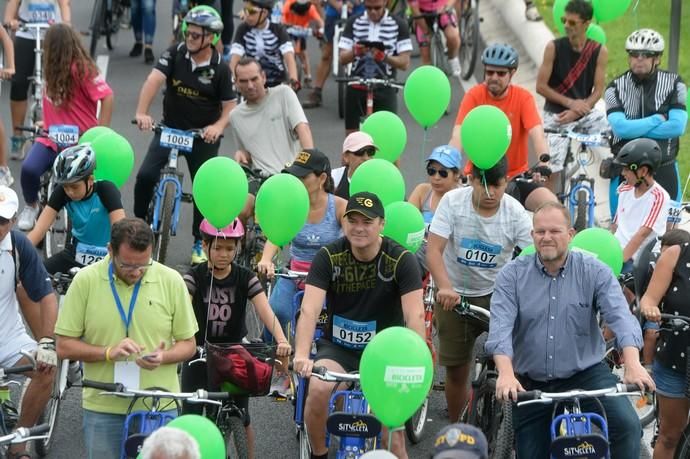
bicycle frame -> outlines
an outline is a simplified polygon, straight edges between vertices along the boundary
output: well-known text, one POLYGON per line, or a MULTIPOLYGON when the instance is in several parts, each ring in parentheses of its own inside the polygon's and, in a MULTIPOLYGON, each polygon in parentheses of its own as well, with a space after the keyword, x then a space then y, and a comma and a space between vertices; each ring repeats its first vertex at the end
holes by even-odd
POLYGON ((35 40, 34 55, 35 59, 34 68, 34 74, 29 79, 32 85, 32 96, 33 100, 29 111, 31 119, 31 124, 35 126, 37 122, 42 119, 43 111, 42 101, 44 80, 43 82, 42 55, 43 55, 42 44, 42 39, 41 32, 47 30, 51 25, 47 23, 25 23, 20 27, 27 31, 31 31, 35 33, 35 40))
MULTIPOLYGON (((336 406, 339 400, 342 400, 342 412, 351 415, 366 415, 370 413, 369 405, 365 398, 364 393, 360 390, 336 390, 331 396, 329 402, 329 416, 336 413, 336 406)), ((336 459, 346 459, 351 458, 353 453, 358 458, 368 450, 367 437, 361 436, 340 436, 339 445, 336 455, 336 459)), ((375 444, 369 449, 375 449, 380 442, 380 432, 376 437, 375 444)), ((326 435, 326 446, 330 446, 330 438, 332 434, 326 435)))
POLYGON ((182 173, 178 172, 177 165, 180 151, 176 148, 171 148, 169 153, 167 166, 161 172, 161 176, 155 192, 153 213, 151 226, 154 232, 160 232, 160 228, 162 205, 166 183, 173 183, 175 187, 175 202, 172 215, 171 228, 171 235, 175 236, 179 220, 179 216, 182 198, 182 186, 181 181, 182 173))

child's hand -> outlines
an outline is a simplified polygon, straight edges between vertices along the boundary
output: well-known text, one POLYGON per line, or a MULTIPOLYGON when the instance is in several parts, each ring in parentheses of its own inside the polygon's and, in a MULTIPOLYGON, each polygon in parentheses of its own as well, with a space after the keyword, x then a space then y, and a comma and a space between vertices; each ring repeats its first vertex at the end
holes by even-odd
POLYGON ((279 341, 276 351, 276 355, 280 357, 290 356, 292 350, 291 345, 286 341, 281 341, 280 343, 279 341))

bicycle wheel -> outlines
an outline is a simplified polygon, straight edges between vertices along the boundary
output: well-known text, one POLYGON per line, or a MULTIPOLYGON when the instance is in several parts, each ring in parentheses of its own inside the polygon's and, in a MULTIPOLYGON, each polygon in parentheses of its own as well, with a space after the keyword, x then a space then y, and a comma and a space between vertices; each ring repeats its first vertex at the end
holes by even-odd
POLYGON ((461 11, 462 13, 459 22, 461 41, 459 55, 462 71, 461 77, 467 81, 472 75, 479 55, 480 37, 480 33, 479 29, 480 19, 478 9, 478 0, 470 0, 470 7, 461 11))
POLYGON ((576 232, 580 232, 588 227, 588 205, 587 192, 584 190, 580 190, 577 192, 576 207, 576 214, 574 222, 574 228, 576 232))
POLYGON ((690 455, 690 423, 682 433, 674 454, 674 459, 687 459, 690 455))
POLYGON ((91 32, 90 53, 91 57, 95 59, 97 50, 98 42, 102 33, 102 29, 105 21, 106 7, 105 0, 95 0, 93 8, 90 26, 91 32))
MULTIPOLYGON (((340 119, 344 119, 345 114, 346 94, 346 84, 343 82, 337 82, 338 88, 338 114, 340 119)), ((345 67, 341 65, 338 68, 338 78, 345 78, 346 76, 345 67)))
POLYGON ((302 428, 298 429, 297 435, 299 444, 299 459, 311 459, 311 448, 308 436, 308 433, 306 429, 306 424, 302 428))
POLYGON ((263 332, 263 324, 258 315, 254 306, 249 302, 247 302, 245 320, 245 324, 247 331, 246 337, 251 341, 261 339, 263 332))
POLYGON ((429 402, 428 396, 420 407, 410 419, 405 422, 405 430, 407 437, 412 444, 417 444, 422 440, 422 436, 427 419, 427 415, 429 402))
POLYGON ((430 45, 431 61, 432 65, 443 71, 445 75, 450 75, 449 65, 446 53, 445 44, 443 38, 443 33, 440 29, 432 35, 430 45))
POLYGON ((164 265, 166 257, 171 234, 172 220, 175 203, 176 187, 173 182, 167 182, 164 187, 163 198, 162 197, 159 219, 159 227, 157 232, 154 232, 154 259, 164 265))
POLYGON ((228 459, 249 459, 248 441, 246 432, 244 422, 240 417, 233 415, 228 415, 227 422, 227 430, 225 433, 226 446, 228 459))
POLYGON ((512 403, 508 402, 505 402, 502 407, 502 413, 500 425, 499 424, 494 444, 492 459, 512 459, 513 455, 514 439, 514 435, 512 415, 512 403))
MULTIPOLYGON (((54 223, 46 233, 45 238, 45 242, 43 246, 46 258, 49 258, 65 249, 71 235, 71 225, 66 207, 64 207, 61 211, 57 213, 54 223)), ((47 197, 49 198, 53 193, 56 186, 54 181, 50 180, 47 189, 47 197)))
POLYGON ((34 447, 39 456, 43 457, 47 456, 54 440, 58 422, 61 398, 60 387, 62 379, 66 377, 66 373, 68 370, 68 361, 59 361, 58 366, 58 370, 55 375, 53 386, 52 394, 38 420, 37 424, 49 423, 50 429, 47 434, 47 438, 42 440, 35 440, 34 447))
POLYGON ((119 33, 124 12, 124 8, 120 0, 112 0, 111 8, 105 16, 105 30, 106 42, 108 49, 112 51, 117 45, 119 33))

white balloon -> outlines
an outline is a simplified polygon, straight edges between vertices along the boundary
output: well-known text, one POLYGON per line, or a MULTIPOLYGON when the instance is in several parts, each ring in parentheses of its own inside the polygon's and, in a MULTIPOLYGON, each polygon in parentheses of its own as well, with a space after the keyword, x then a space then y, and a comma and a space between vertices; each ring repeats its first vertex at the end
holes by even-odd
POLYGON ((374 450, 366 453, 359 458, 362 459, 397 459, 397 457, 392 453, 386 450, 374 450))

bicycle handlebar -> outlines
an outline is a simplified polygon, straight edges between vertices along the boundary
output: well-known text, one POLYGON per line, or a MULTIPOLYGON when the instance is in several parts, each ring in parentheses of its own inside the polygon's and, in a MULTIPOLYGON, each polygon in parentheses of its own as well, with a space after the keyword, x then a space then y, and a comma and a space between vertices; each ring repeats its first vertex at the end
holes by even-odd
POLYGON ((352 77, 345 77, 343 78, 335 78, 335 82, 345 83, 349 86, 356 85, 363 85, 369 87, 381 86, 386 87, 391 87, 399 89, 403 88, 405 83, 390 79, 374 78, 352 77))
MULTIPOLYGON (((180 129, 180 131, 183 131, 191 135, 196 139, 200 139, 203 138, 204 129, 196 129, 184 130, 180 129)), ((156 133, 160 133, 165 129, 176 129, 178 128, 173 128, 165 125, 159 122, 154 122, 151 130, 156 133)), ((136 125, 138 124, 136 119, 132 119, 130 123, 136 125)), ((221 134, 219 140, 225 136, 221 134)))
POLYGON ((305 280, 309 272, 296 271, 287 269, 289 270, 284 271, 276 270, 274 274, 276 277, 280 277, 293 280, 305 280))
MULTIPOLYGON (((359 373, 341 373, 328 370, 326 367, 320 366, 314 366, 312 369, 311 377, 315 377, 323 381, 330 382, 359 382, 360 378, 359 373)), ((288 371, 294 371, 293 364, 291 361, 288 366, 288 371)))
POLYGON ((130 389, 119 383, 110 383, 88 380, 83 380, 82 386, 95 389, 99 389, 103 391, 100 395, 107 395, 125 398, 141 398, 145 397, 160 398, 179 400, 185 400, 191 403, 204 403, 220 405, 219 400, 227 400, 233 396, 227 392, 209 392, 203 389, 199 389, 194 392, 179 393, 156 389, 150 390, 130 389))
POLYGON ((662 313, 660 315, 660 321, 665 323, 667 327, 660 327, 661 330, 667 331, 680 332, 686 330, 690 325, 690 318, 685 316, 676 315, 672 314, 662 313))
POLYGON ((603 130, 598 132, 590 133, 578 132, 571 129, 555 128, 544 128, 544 134, 556 135, 560 137, 567 138, 592 146, 608 146, 608 137, 612 132, 609 130, 603 130))
POLYGON ((602 389, 586 390, 575 389, 561 392, 543 392, 539 390, 527 391, 517 393, 517 405, 520 406, 537 403, 542 404, 548 404, 558 400, 620 396, 639 395, 641 391, 639 387, 635 384, 617 384, 616 386, 602 389))
POLYGON ((47 438, 47 435, 41 435, 50 431, 50 424, 41 424, 29 428, 21 427, 7 435, 0 437, 0 444, 19 443, 47 438))
POLYGON ((35 365, 28 364, 24 365, 7 368, 0 368, 0 379, 2 379, 2 375, 7 376, 7 375, 23 373, 32 371, 35 369, 35 365))
POLYGON ((481 315, 488 320, 490 319, 490 311, 484 308, 468 303, 463 303, 456 305, 453 309, 457 314, 462 315, 466 315, 469 313, 473 313, 481 315))

